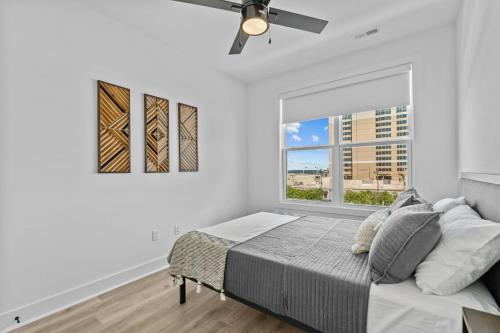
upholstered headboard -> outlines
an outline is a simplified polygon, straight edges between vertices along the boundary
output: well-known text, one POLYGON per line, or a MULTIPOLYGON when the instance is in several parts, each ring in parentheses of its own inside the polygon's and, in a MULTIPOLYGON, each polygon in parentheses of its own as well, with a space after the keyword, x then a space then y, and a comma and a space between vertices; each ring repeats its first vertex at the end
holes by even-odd
MULTIPOLYGON (((465 196, 469 204, 485 219, 500 223, 500 184, 477 180, 474 180, 462 178, 459 182, 459 191, 461 195, 465 196)), ((497 263, 483 278, 486 285, 494 297, 497 303, 500 305, 500 262, 497 263)))

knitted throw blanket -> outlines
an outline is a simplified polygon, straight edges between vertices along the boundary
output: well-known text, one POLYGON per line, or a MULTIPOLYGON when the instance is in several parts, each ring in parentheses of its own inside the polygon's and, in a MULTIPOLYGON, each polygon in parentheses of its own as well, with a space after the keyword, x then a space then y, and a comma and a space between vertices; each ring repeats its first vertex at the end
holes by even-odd
POLYGON ((197 281, 210 286, 216 290, 223 291, 224 277, 227 253, 230 248, 238 244, 238 242, 228 240, 197 231, 192 231, 178 238, 167 259, 170 265, 168 269, 168 274, 172 276, 183 276, 197 280, 197 281))

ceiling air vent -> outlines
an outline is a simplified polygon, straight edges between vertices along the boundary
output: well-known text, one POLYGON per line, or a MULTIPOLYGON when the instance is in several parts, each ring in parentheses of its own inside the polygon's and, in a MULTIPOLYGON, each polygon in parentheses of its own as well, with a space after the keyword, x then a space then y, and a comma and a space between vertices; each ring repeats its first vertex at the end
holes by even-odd
POLYGON ((355 39, 360 39, 374 35, 378 33, 379 32, 379 28, 378 27, 369 30, 362 33, 357 34, 355 35, 355 39))

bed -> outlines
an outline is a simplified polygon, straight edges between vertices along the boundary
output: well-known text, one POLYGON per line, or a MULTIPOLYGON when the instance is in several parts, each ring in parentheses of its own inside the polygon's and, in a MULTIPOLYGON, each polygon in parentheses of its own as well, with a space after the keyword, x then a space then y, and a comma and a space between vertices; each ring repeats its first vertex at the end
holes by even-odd
MULTIPOLYGON (((268 213, 259 213, 196 231, 182 244, 176 244, 183 254, 182 261, 170 255, 169 262, 177 262, 170 269, 180 286, 180 303, 186 302, 185 279, 189 279, 221 293, 221 298, 227 296, 271 314, 309 332, 395 333, 400 332, 462 332, 461 310, 463 306, 491 313, 500 314, 495 298, 499 296, 498 263, 483 280, 476 282, 458 293, 448 296, 423 295, 413 279, 397 284, 375 285, 371 282, 366 255, 354 255, 350 250, 354 233, 359 225, 359 221, 311 216, 296 216, 268 213), (204 245, 209 256, 200 256, 199 251, 204 245)), ((465 180, 460 181, 460 190, 484 217, 491 220, 500 221, 500 212, 491 198, 499 198, 500 186, 465 180)))

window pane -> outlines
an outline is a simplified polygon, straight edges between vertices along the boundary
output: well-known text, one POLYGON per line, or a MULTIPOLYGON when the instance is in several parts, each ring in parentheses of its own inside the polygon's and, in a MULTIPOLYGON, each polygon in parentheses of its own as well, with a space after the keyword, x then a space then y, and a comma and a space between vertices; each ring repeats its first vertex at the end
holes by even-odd
POLYGON ((285 124, 286 132, 286 147, 292 147, 308 146, 319 145, 325 145, 329 144, 329 119, 327 118, 320 119, 300 122, 298 122, 285 124))
POLYGON ((408 107, 404 106, 354 113, 350 115, 342 116, 339 123, 340 127, 340 136, 343 142, 348 143, 363 142, 376 140, 399 139, 403 139, 409 137, 408 112, 408 107))
POLYGON ((287 152, 287 182, 286 199, 304 200, 331 201, 331 183, 330 160, 330 149, 314 149, 312 150, 296 150, 287 152))
POLYGON ((406 189, 407 179, 407 144, 380 144, 382 145, 345 148, 342 150, 344 162, 344 202, 347 203, 367 205, 389 205, 394 201, 398 194, 406 189))

